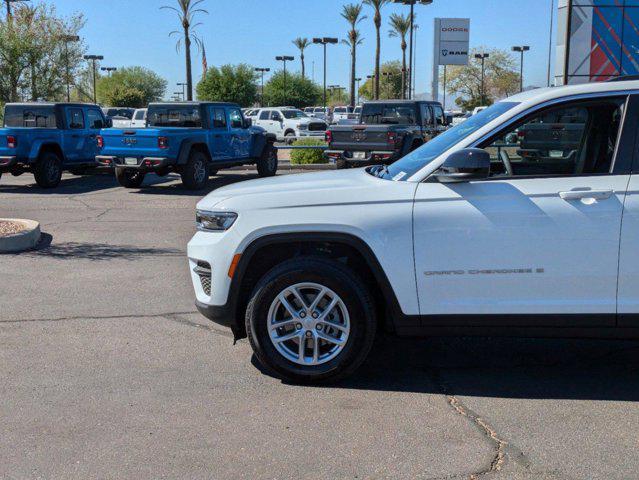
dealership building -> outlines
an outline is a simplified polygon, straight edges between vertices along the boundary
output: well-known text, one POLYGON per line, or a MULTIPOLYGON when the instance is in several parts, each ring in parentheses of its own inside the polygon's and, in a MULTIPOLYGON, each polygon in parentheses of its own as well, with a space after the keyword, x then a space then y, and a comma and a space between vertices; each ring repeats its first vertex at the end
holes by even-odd
POLYGON ((559 0, 557 44, 557 55, 555 85, 573 84, 607 80, 624 75, 639 75, 639 0, 559 0))

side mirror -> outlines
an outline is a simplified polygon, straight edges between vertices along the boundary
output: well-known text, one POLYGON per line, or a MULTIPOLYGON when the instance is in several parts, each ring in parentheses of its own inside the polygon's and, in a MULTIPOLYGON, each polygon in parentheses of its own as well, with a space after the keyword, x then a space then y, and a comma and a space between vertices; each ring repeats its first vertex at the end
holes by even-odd
POLYGON ((244 128, 247 129, 251 127, 252 125, 252 119, 250 118, 245 118, 244 121, 244 128))
POLYGON ((455 183, 486 179, 490 173, 490 157, 489 153, 482 149, 472 148, 467 148, 450 154, 438 171, 434 173, 434 177, 441 183, 455 183))
POLYGON ((113 120, 111 118, 107 118, 105 121, 105 128, 112 128, 113 126, 113 120))

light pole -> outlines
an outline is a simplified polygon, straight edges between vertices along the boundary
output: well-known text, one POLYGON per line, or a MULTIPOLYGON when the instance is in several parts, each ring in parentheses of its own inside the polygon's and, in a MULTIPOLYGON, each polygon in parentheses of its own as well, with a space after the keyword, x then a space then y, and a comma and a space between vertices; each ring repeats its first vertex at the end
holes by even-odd
POLYGON ((183 92, 179 91, 175 92, 174 93, 174 97, 172 98, 177 98, 178 101, 182 101, 183 99, 183 92))
POLYGON ((327 88, 326 84, 327 80, 327 52, 326 48, 327 44, 338 44, 338 38, 326 37, 320 38, 313 38, 313 44, 319 44, 323 45, 324 63, 324 77, 323 81, 324 97, 324 109, 327 105, 327 94, 326 96, 327 88))
POLYGON ((106 71, 110 77, 113 71, 117 71, 117 67, 101 67, 100 70, 102 71, 106 71))
POLYGON ((520 92, 524 91, 523 90, 523 71, 524 57, 524 53, 530 50, 530 46, 514 46, 513 48, 512 46, 512 51, 521 53, 520 68, 520 92))
MULTIPOLYGON (((409 57, 412 63, 414 44, 414 17, 415 19, 414 10, 414 6, 418 3, 422 5, 429 5, 433 3, 433 0, 391 0, 395 3, 398 3, 406 5, 410 5, 410 29, 409 52, 409 57)), ((410 87, 412 84, 412 76, 413 72, 411 67, 408 73, 407 80, 406 84, 409 85, 409 99, 412 99, 412 91, 410 87)))
POLYGON ((276 56, 276 61, 280 61, 283 62, 284 85, 284 103, 286 104, 288 99, 287 90, 287 79, 286 62, 289 61, 293 61, 296 59, 292 56, 276 56))
POLYGON ((270 72, 270 68, 255 68, 255 71, 260 73, 261 75, 261 86, 260 103, 260 107, 264 106, 263 98, 264 90, 264 75, 266 72, 270 72))
POLYGON ((336 91, 339 92, 347 89, 344 87, 342 87, 338 85, 331 85, 327 87, 330 91, 331 92, 331 96, 333 96, 336 91))
POLYGON ((68 48, 68 44, 72 42, 80 42, 80 37, 76 35, 63 35, 61 38, 65 45, 65 54, 66 70, 67 102, 70 102, 70 82, 71 84, 70 77, 70 65, 68 48))
POLYGON ((482 106, 485 105, 485 59, 491 56, 487 53, 478 53, 480 54, 475 54, 475 58, 481 60, 481 96, 482 106))
POLYGON ((360 83, 362 79, 363 78, 355 78, 355 81, 357 85, 357 99, 356 103, 359 104, 360 97, 359 93, 360 87, 360 83))
POLYGON ((185 87, 187 86, 187 83, 183 83, 179 82, 178 81, 177 86, 182 87, 182 99, 185 99, 186 97, 185 87))
POLYGON ((97 94, 96 90, 97 76, 97 70, 96 61, 103 60, 105 56, 99 55, 84 55, 84 59, 92 61, 93 73, 93 99, 95 104, 97 104, 97 94))
POLYGON ((551 70, 552 48, 553 25, 554 11, 554 0, 551 0, 550 21, 549 45, 548 54, 548 58, 547 81, 547 86, 550 87, 551 85, 551 70))
POLYGON ((12 14, 11 3, 15 3, 20 2, 29 1, 31 0, 4 0, 6 4, 7 16, 7 20, 9 20, 12 16, 12 14))

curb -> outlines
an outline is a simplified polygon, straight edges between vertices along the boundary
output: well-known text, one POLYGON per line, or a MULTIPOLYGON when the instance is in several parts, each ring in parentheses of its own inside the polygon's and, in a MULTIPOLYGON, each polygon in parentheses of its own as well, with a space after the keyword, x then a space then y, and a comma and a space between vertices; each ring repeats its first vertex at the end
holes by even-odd
POLYGON ((41 235, 40 226, 38 222, 32 220, 18 219, 0 218, 0 220, 16 222, 25 225, 27 229, 16 234, 4 237, 0 237, 0 253, 13 253, 33 249, 38 244, 41 235))

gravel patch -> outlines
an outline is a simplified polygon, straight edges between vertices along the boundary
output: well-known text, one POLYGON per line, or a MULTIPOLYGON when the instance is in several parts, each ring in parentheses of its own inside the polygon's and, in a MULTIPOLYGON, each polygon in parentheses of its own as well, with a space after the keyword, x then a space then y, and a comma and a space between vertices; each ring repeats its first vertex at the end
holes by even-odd
POLYGON ((26 230, 26 226, 21 223, 10 221, 0 221, 0 237, 5 237, 9 236, 14 235, 23 231, 26 230))

